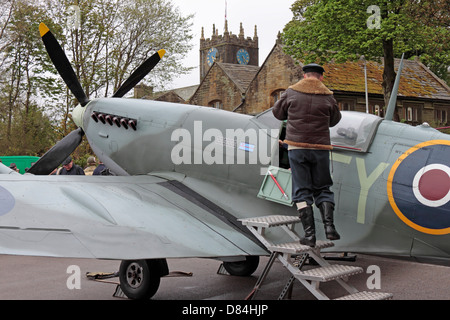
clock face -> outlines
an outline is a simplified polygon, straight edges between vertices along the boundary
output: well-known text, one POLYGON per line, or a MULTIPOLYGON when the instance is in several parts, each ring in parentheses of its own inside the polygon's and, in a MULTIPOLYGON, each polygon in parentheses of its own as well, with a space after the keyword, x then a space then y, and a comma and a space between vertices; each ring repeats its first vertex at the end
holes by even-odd
POLYGON ((207 52, 207 58, 206 56, 208 66, 212 66, 212 65, 218 56, 218 50, 215 48, 210 48, 207 52))
POLYGON ((240 49, 237 53, 237 59, 239 64, 246 65, 248 64, 250 59, 249 54, 245 49, 240 49))

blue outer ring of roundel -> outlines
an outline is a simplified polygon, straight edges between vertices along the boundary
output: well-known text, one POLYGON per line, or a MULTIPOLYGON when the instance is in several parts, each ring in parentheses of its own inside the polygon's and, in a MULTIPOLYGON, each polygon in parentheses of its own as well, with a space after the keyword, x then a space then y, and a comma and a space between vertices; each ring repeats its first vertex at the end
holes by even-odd
POLYGON ((0 216, 4 215, 8 213, 14 208, 15 204, 15 199, 11 193, 7 190, 4 188, 0 186, 0 216))
POLYGON ((444 140, 435 140, 422 143, 408 150, 400 156, 394 164, 390 172, 387 185, 387 191, 390 204, 394 211, 401 220, 409 226, 423 233, 438 235, 450 234, 450 200, 441 206, 435 207, 428 206, 420 202, 414 194, 413 187, 413 180, 417 172, 430 164, 438 164, 449 167, 450 163, 448 156, 450 153, 450 141, 444 140))

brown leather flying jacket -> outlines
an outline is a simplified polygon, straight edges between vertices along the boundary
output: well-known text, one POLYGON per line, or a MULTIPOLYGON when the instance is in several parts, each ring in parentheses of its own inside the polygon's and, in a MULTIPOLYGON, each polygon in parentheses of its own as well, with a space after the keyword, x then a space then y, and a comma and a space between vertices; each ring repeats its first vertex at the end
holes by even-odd
POLYGON ((280 120, 287 120, 285 143, 293 146, 305 148, 331 150, 330 133, 328 128, 334 126, 341 120, 341 115, 336 101, 333 96, 333 92, 328 89, 320 80, 311 77, 302 80, 295 84, 289 87, 273 107, 273 113, 276 118, 280 120))

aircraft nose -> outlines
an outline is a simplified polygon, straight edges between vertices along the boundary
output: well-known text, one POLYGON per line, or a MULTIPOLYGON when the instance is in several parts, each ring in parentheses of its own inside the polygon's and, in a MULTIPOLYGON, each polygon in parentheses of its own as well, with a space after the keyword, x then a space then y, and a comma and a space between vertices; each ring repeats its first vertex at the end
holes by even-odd
POLYGON ((83 124, 83 118, 86 108, 87 107, 84 107, 79 104, 73 111, 72 116, 73 120, 77 126, 83 129, 84 131, 83 124))

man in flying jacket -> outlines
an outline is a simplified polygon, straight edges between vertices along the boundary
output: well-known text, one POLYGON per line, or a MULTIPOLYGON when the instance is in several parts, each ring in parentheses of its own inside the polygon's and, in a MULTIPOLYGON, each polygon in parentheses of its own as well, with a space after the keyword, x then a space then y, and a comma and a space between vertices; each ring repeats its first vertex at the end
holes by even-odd
POLYGON ((331 240, 339 240, 340 236, 335 229, 333 217, 334 209, 334 194, 330 189, 333 183, 329 168, 330 162, 329 154, 332 149, 329 128, 334 126, 341 120, 341 114, 331 91, 322 83, 324 70, 320 65, 314 63, 303 66, 304 78, 287 89, 273 107, 273 115, 280 120, 287 120, 286 129, 286 135, 284 143, 288 144, 289 159, 292 175, 292 200, 296 205, 306 236, 299 242, 314 247, 316 242, 315 227, 312 206, 313 202, 319 208, 325 228, 326 237, 331 240))

